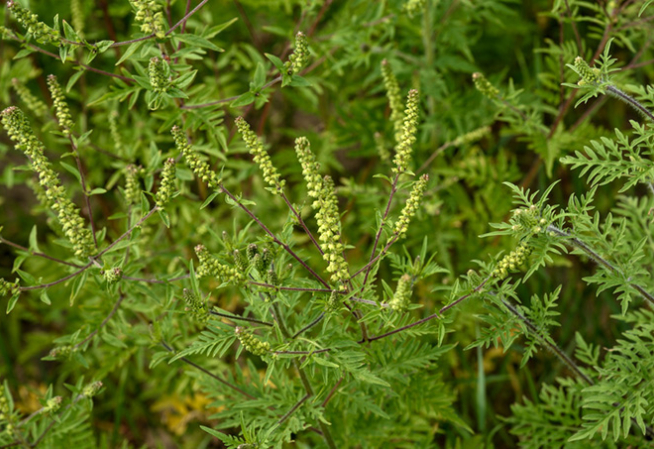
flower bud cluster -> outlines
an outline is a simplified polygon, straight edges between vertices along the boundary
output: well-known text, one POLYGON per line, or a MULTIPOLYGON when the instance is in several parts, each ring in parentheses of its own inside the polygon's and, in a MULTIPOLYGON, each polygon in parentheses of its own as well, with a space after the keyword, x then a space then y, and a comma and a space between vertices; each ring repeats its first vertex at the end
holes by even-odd
MULTIPOLYGON (((302 173, 307 185, 308 195, 313 198, 318 198, 322 187, 322 178, 319 173, 320 165, 315 159, 314 155, 310 149, 310 141, 305 137, 300 137, 295 140, 295 148, 298 159, 302 167, 302 173)), ((317 207, 316 201, 312 207, 317 207)))
POLYGON ((194 151, 188 142, 185 134, 179 126, 175 125, 172 129, 172 132, 176 147, 183 155, 188 166, 198 178, 207 183, 208 187, 213 190, 218 190, 222 181, 220 177, 212 170, 206 161, 202 161, 194 151))
POLYGON ((10 138, 16 142, 16 148, 22 151, 30 158, 33 170, 38 174, 40 184, 45 190, 46 195, 58 217, 59 222, 67 238, 73 244, 75 256, 88 257, 94 250, 94 246, 91 231, 84 226, 84 220, 79 214, 79 210, 68 198, 65 190, 61 184, 49 161, 44 154, 44 146, 36 137, 22 111, 15 107, 9 107, 2 112, 2 123, 10 138))
POLYGON ((118 282, 122 277, 123 273, 121 268, 119 267, 114 267, 103 272, 104 279, 106 280, 108 284, 114 284, 118 282))
POLYGON ((59 32, 48 26, 44 23, 38 20, 38 15, 32 13, 13 0, 7 1, 7 7, 11 12, 15 19, 38 41, 44 43, 51 43, 56 46, 59 46, 61 37, 59 32))
POLYGON ((137 203, 140 199, 141 191, 139 179, 139 175, 143 169, 141 167, 137 167, 133 165, 128 165, 125 169, 125 195, 126 201, 128 205, 133 205, 137 203))
POLYGON ((238 282, 243 278, 243 274, 235 268, 220 263, 216 258, 211 255, 204 245, 199 244, 195 247, 195 251, 198 257, 200 264, 197 270, 197 277, 200 278, 208 276, 212 276, 219 279, 222 282, 230 282, 228 281, 238 282))
POLYGON ((547 219, 541 218, 537 206, 532 205, 528 208, 522 208, 514 210, 513 214, 512 223, 516 223, 511 227, 515 231, 526 231, 532 234, 536 234, 540 233, 547 228, 547 219))
POLYGON ((103 385, 104 384, 100 381, 96 381, 89 384, 83 389, 82 393, 85 397, 90 398, 94 396, 99 392, 103 385))
POLYGON ((325 311, 328 312, 335 312, 339 309, 340 305, 339 297, 338 293, 334 290, 333 290, 330 295, 325 304, 325 311))
POLYGON ((148 34, 154 34, 159 39, 165 38, 164 25, 164 19, 161 5, 158 1, 148 0, 130 0, 131 3, 136 12, 135 20, 141 23, 141 32, 148 34))
POLYGON ((581 79, 578 83, 579 86, 586 85, 597 85, 601 81, 600 74, 600 70, 596 68, 592 68, 588 65, 584 59, 578 56, 574 61, 574 66, 581 79))
POLYGON ((394 227, 394 234, 401 238, 406 234, 410 221, 417 211, 423 196, 429 177, 426 173, 415 182, 412 190, 399 218, 394 227))
POLYGON ((42 101, 32 94, 30 90, 22 83, 18 79, 14 78, 12 80, 12 85, 22 101, 36 116, 41 117, 46 116, 48 108, 42 101))
POLYGON ((3 384, 4 383, 0 383, 0 420, 3 420, 7 418, 10 412, 9 405, 7 400, 5 396, 5 388, 3 384))
POLYGON ((71 129, 74 125, 73 121, 61 87, 55 75, 49 75, 47 78, 47 82, 53 101, 55 109, 55 115, 62 133, 67 137, 71 134, 71 129))
POLYGON ((10 283, 3 278, 0 278, 0 297, 7 296, 13 296, 17 295, 20 291, 19 283, 19 279, 17 278, 14 283, 10 283))
POLYGON ((199 322, 204 324, 208 321, 209 317, 209 309, 205 301, 199 299, 194 295, 192 291, 188 289, 183 289, 183 298, 186 305, 185 310, 189 312, 192 317, 199 322))
POLYGON ((157 57, 150 58, 148 69, 149 80, 154 92, 166 92, 171 85, 169 78, 170 70, 166 61, 157 57))
POLYGON ((473 81, 477 90, 484 95, 490 99, 496 99, 500 93, 498 89, 491 84, 484 76, 482 73, 477 72, 472 75, 473 81))
POLYGON ((504 279, 509 273, 517 271, 519 267, 525 263, 532 250, 526 243, 522 243, 516 249, 500 260, 492 275, 500 280, 504 279))
POLYGON ((160 186, 155 196, 155 201, 157 206, 162 209, 166 206, 175 190, 175 178, 176 172, 175 161, 172 157, 165 161, 160 186))
POLYGON ((410 302, 412 291, 412 278, 410 274, 403 274, 398 281, 395 293, 393 297, 389 302, 389 304, 392 310, 402 312, 406 311, 410 302))
POLYGON ((50 351, 49 356, 54 359, 69 359, 71 356, 79 351, 79 347, 70 345, 66 345, 55 348, 50 351))
POLYGON ((455 146, 459 146, 471 143, 479 140, 491 132, 491 129, 488 125, 483 127, 479 128, 472 131, 463 135, 457 137, 451 144, 455 146))
POLYGON ((53 415, 55 413, 60 409, 62 401, 62 397, 60 396, 55 396, 48 400, 47 401, 45 406, 41 409, 41 413, 53 415))
POLYGON ((426 0, 407 0, 402 9, 407 13, 409 17, 413 18, 416 13, 421 13, 424 9, 426 4, 426 0))
POLYGON ((235 265, 239 272, 244 273, 247 269, 247 262, 240 251, 236 248, 232 253, 234 260, 235 265))
POLYGON ((389 102, 390 110, 390 119, 394 128, 395 139, 398 144, 401 140, 402 136, 403 116, 403 105, 398 82, 387 60, 385 58, 381 64, 381 71, 384 84, 389 102))
POLYGON ((327 271, 331 274, 331 280, 334 282, 345 282, 349 277, 348 270, 348 266, 343 256, 344 245, 341 243, 340 222, 340 215, 338 209, 338 203, 332 178, 326 175, 323 180, 323 188, 318 199, 319 208, 316 214, 320 242, 320 246, 323 252, 323 257, 328 263, 327 271))
POLYGON ((298 32, 296 36, 294 51, 290 56, 288 61, 284 65, 285 69, 289 75, 298 74, 308 61, 308 44, 306 36, 303 32, 298 32))
POLYGON ((254 157, 254 162, 258 164, 263 173, 264 181, 276 190, 280 190, 285 185, 285 181, 280 179, 280 175, 277 170, 273 165, 269 155, 265 150, 261 141, 251 129, 249 125, 241 116, 235 119, 235 123, 249 151, 254 157))
POLYGON ((417 90, 413 89, 409 91, 403 123, 401 137, 396 148, 396 152, 394 160, 396 167, 392 168, 394 173, 399 174, 405 172, 408 168, 412 153, 412 147, 416 140, 416 136, 418 120, 418 116, 419 94, 417 90))
POLYGON ((253 335, 251 331, 238 325, 235 329, 235 333, 237 337, 245 349, 249 352, 255 355, 261 356, 267 354, 270 350, 270 344, 267 342, 263 342, 253 335))

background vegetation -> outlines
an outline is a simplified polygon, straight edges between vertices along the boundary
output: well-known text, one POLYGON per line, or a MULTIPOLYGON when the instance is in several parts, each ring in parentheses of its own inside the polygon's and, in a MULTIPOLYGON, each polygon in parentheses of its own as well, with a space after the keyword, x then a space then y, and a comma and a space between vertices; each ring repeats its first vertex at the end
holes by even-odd
MULTIPOLYGON (((611 378, 594 370, 634 328, 645 341, 653 331, 637 327, 653 318, 631 283, 653 292, 648 273, 654 260, 649 127, 642 132, 642 151, 614 150, 615 167, 603 162, 590 167, 580 154, 592 139, 615 138, 614 128, 633 133, 632 120, 647 125, 648 117, 607 95, 602 83, 579 90, 580 64, 570 67, 577 56, 603 70, 599 76, 640 99, 645 108, 654 103, 647 85, 652 75, 651 7, 640 1, 391 0, 387 1, 274 0, 113 2, 103 0, 15 1, 52 27, 54 18, 62 37, 52 43, 27 30, 7 8, 0 9, 0 106, 17 105, 24 111, 87 226, 90 206, 101 248, 107 248, 153 208, 165 159, 180 155, 169 129, 180 124, 189 141, 223 178, 225 187, 327 279, 325 266, 280 196, 265 181, 234 121, 241 116, 261 139, 287 184, 285 191, 315 234, 317 227, 294 146, 295 137, 307 136, 322 172, 335 180, 347 261, 352 273, 368 263, 393 180, 395 130, 382 70, 384 59, 396 77, 403 103, 410 88, 420 91, 419 118, 410 171, 430 174, 423 200, 404 238, 373 271, 372 287, 362 295, 370 301, 390 302, 399 279, 421 254, 426 269, 415 278, 410 311, 388 315, 377 306, 360 306, 373 336, 425 318, 469 292, 474 294, 423 326, 361 346, 358 321, 343 308, 307 332, 307 340, 281 347, 282 331, 256 332, 281 352, 339 346, 339 356, 282 357, 276 362, 246 352, 231 333, 196 349, 207 317, 193 321, 193 310, 205 296, 224 313, 272 319, 260 300, 268 290, 189 275, 199 263, 193 249, 200 243, 232 267, 231 251, 256 243, 273 251, 281 284, 321 288, 242 211, 211 191, 180 158, 174 195, 163 214, 155 214, 90 269, 50 288, 27 288, 63 279, 88 261, 74 255, 52 211, 33 193, 36 178, 6 132, 0 135, 0 276, 12 283, 18 276, 23 292, 0 299, 0 308, 12 311, 0 319, 0 376, 22 419, 33 414, 17 444, 56 447, 64 441, 100 447, 234 447, 245 444, 284 447, 322 447, 320 420, 329 420, 337 447, 606 447, 650 445, 640 429, 654 425, 653 402, 643 403, 641 413, 625 414, 607 398, 620 423, 609 425, 582 413, 580 374, 546 348, 553 341, 568 355, 591 341, 600 358, 578 357, 589 376, 611 378), (513 227, 480 239, 495 229, 489 224, 514 221, 518 188, 544 192, 557 181, 546 198, 535 197, 540 219, 587 234, 588 243, 627 274, 616 281, 589 256, 568 255, 560 235, 550 234, 510 280, 490 289, 475 289, 520 242, 537 242, 513 227), (47 75, 58 77, 73 119, 71 141, 57 126, 47 75), (298 53, 297 31, 307 36, 309 59, 293 78, 274 64, 298 53), (496 298, 509 298, 539 326, 535 335, 500 304, 496 298), (307 366, 316 396, 308 399, 291 361, 307 366), (243 387, 252 400, 232 395, 206 371, 243 387), (154 28, 143 28, 136 12, 142 2, 153 12, 154 28), (547 208, 586 196, 587 208, 571 203, 564 217, 547 208), (103 383, 91 406, 81 390, 95 380, 103 383), (158 90, 152 66, 152 57, 163 63, 164 87, 158 90), (565 442, 587 430, 586 421, 598 426, 580 442, 565 442), (139 184, 136 198, 130 197, 129 174, 139 184), (196 347, 174 360, 165 346, 176 351, 196 347), (57 413, 50 401, 56 395, 65 398, 57 413), (147 36, 132 46, 111 44, 147 36), (589 168, 595 179, 585 177, 575 164, 589 168), (105 273, 120 267, 118 283, 105 273), (596 96, 577 105, 585 92, 596 96)), ((288 293, 284 300, 273 299, 295 331, 319 316, 331 295, 288 293)), ((405 176, 392 204, 391 218, 396 221, 417 177, 405 176)), ((652 388, 651 371, 631 383, 625 398, 652 388)), ((229 329, 236 322, 214 316, 206 329, 229 329)), ((1 446, 17 442, 0 417, 1 446)), ((644 344, 640 359, 653 360, 652 344, 644 344)))

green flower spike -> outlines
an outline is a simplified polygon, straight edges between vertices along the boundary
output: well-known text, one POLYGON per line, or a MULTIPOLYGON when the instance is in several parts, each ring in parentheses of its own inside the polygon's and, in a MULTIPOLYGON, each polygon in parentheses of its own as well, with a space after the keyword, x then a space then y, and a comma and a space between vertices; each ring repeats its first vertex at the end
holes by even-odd
POLYGON ((394 161, 396 167, 393 168, 393 173, 400 174, 406 171, 410 162, 412 153, 412 147, 416 140, 416 136, 418 120, 418 115, 419 93, 414 89, 409 91, 403 124, 401 137, 397 146, 394 161))
POLYGON ((244 273, 247 269, 247 263, 241 252, 238 250, 234 250, 232 254, 233 254, 234 261, 235 265, 239 272, 244 273))
POLYGON ((397 222, 395 223, 394 234, 401 238, 405 235, 408 229, 408 226, 412 218, 415 214, 418 208, 425 190, 429 178, 427 174, 423 174, 415 183, 408 199, 397 222))
MULTIPOLYGON (((320 164, 316 162, 314 154, 310 151, 310 141, 305 137, 300 137, 295 140, 295 148, 298 159, 302 167, 302 173, 307 185, 308 195, 313 198, 318 198, 322 187, 322 178, 319 173, 320 168, 320 164)), ((317 205, 315 201, 313 207, 316 209, 317 205)))
POLYGON ((16 78, 12 78, 12 84, 15 90, 19 96, 22 102, 26 105, 28 109, 32 111, 36 116, 41 117, 45 116, 47 114, 48 108, 42 101, 32 94, 30 90, 16 78))
POLYGON ((242 279, 242 274, 235 268, 219 263, 208 251, 205 246, 200 244, 195 247, 195 251, 198 257, 200 264, 196 272, 198 278, 209 276, 217 278, 222 282, 227 282, 232 281, 237 282, 242 279))
POLYGON ((585 60, 578 56, 574 61, 574 66, 581 79, 578 83, 578 85, 597 85, 601 81, 599 69, 590 67, 585 60))
POLYGON ((348 270, 348 266, 342 254, 344 248, 341 242, 340 223, 340 217, 338 209, 338 203, 334 188, 334 184, 331 177, 325 176, 323 180, 323 188, 320 196, 318 200, 319 209, 316 215, 321 249, 323 250, 323 257, 328 263, 327 271, 331 274, 331 280, 334 282, 345 282, 349 277, 348 270))
POLYGON ((150 58, 148 69, 149 80, 154 92, 166 92, 170 86, 169 74, 170 70, 166 61, 157 57, 150 58))
POLYGON ((254 263, 253 261, 258 254, 259 256, 259 252, 258 247, 256 244, 249 244, 246 250, 246 254, 247 258, 250 263, 254 263))
POLYGON ((135 10, 136 14, 135 18, 137 22, 141 22, 140 30, 146 34, 154 34, 158 39, 162 39, 165 37, 164 24, 164 19, 162 11, 162 5, 157 0, 129 0, 135 10))
POLYGON ((59 46, 61 37, 58 31, 57 31, 38 20, 38 15, 32 13, 13 0, 7 1, 7 7, 11 12, 13 16, 26 30, 30 34, 39 42, 46 43, 50 43, 56 46, 59 46))
POLYGON ((403 120, 403 103, 398 82, 387 60, 383 59, 381 66, 381 71, 391 112, 390 115, 390 119, 393 124, 395 139, 398 145, 402 138, 403 120))
POLYGON ((205 301, 199 299, 195 296, 191 290, 187 289, 183 289, 183 298, 186 305, 185 309, 194 319, 203 324, 207 322, 209 318, 209 309, 205 301))
POLYGON ((120 133, 118 124, 118 120, 119 112, 114 110, 110 112, 108 118, 110 129, 111 137, 114 143, 114 148, 117 154, 119 155, 123 154, 124 150, 124 146, 121 133, 120 133))
POLYGON ((47 78, 47 82, 53 101, 55 109, 55 115, 62 133, 67 137, 71 134, 71 129, 74 125, 72 118, 61 87, 55 75, 49 75, 47 78))
POLYGON ((532 250, 526 243, 521 243, 516 249, 501 259, 494 271, 492 272, 492 276, 497 278, 500 280, 504 279, 509 273, 517 271, 521 265, 525 263, 532 250))
POLYGON ((137 203, 140 199, 141 190, 139 180, 139 174, 141 170, 133 165, 129 165, 124 169, 125 173, 125 196, 127 204, 131 206, 137 203))
POLYGON ((255 355, 262 356, 270 352, 270 344, 267 342, 262 342, 252 334, 252 332, 245 328, 238 326, 235 329, 235 333, 237 337, 245 349, 249 352, 255 355))
POLYGON ((477 72, 472 75, 473 81, 477 90, 484 95, 490 99, 496 99, 500 93, 498 89, 491 84, 484 76, 482 73, 477 72))
POLYGON ((175 173, 176 175, 175 161, 172 157, 165 161, 159 189, 156 194, 155 201, 157 206, 162 209, 166 206, 175 190, 175 173))
POLYGON ((10 138, 16 142, 16 148, 25 153, 30 159, 32 168, 38 175, 40 185, 44 188, 47 199, 56 213, 65 235, 72 244, 76 256, 85 258, 94 252, 94 245, 91 231, 85 227, 83 218, 79 214, 79 210, 70 200, 57 175, 52 168, 50 163, 44 154, 44 146, 35 136, 29 123, 20 109, 13 106, 6 109, 1 113, 2 123, 10 138))
POLYGON ((72 23, 76 33, 82 38, 84 37, 84 30, 85 20, 83 8, 80 0, 71 0, 70 5, 71 14, 72 18, 72 23))
POLYGON ((287 72, 290 75, 298 74, 308 61, 308 44, 306 35, 299 31, 296 36, 295 47, 293 52, 290 56, 288 61, 284 65, 287 72))
POLYGON ((55 396, 47 401, 45 406, 40 410, 44 414, 48 414, 52 415, 58 411, 61 405, 62 401, 62 397, 60 396, 55 396))
POLYGON ((410 302, 411 295, 412 291, 412 277, 408 274, 404 274, 398 281, 397 287, 393 298, 388 302, 392 310, 402 312, 406 311, 410 302))
POLYGON ((264 181, 275 189, 273 191, 279 191, 285 185, 285 181, 280 179, 280 175, 273 165, 269 155, 265 150, 261 141, 251 129, 248 123, 241 117, 235 119, 235 123, 249 151, 254 157, 254 162, 258 164, 263 173, 264 181))
POLYGON ((374 136, 375 145, 381 161, 387 163, 390 159, 390 153, 387 147, 386 148, 386 143, 382 134, 377 131, 374 136))
POLYGON ((222 180, 210 167, 206 161, 202 161, 194 151, 188 142, 186 135, 182 129, 178 126, 174 126, 171 131, 177 148, 183 155, 187 164, 198 178, 207 183, 208 187, 213 190, 218 190, 222 180))
POLYGON ((479 128, 472 131, 463 135, 457 137, 451 144, 455 146, 459 146, 471 143, 479 140, 491 132, 491 129, 488 125, 483 127, 479 128))

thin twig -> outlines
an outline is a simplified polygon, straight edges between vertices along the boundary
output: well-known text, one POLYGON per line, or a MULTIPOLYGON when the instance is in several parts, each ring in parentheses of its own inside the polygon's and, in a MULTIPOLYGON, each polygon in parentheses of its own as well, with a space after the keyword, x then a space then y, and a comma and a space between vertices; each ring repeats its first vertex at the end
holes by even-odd
POLYGON ((278 426, 280 425, 294 413, 304 402, 310 398, 310 394, 306 394, 303 398, 298 401, 291 409, 278 420, 277 425, 278 426))
POLYGON ((108 322, 115 314, 118 310, 121 304, 127 295, 121 292, 117 301, 115 302, 114 306, 110 312, 105 318, 102 322, 97 329, 96 329, 83 340, 79 343, 74 346, 75 349, 82 347, 86 343, 94 338, 94 337, 108 322))
POLYGON ((275 325, 269 322, 263 321, 257 319, 222 313, 214 310, 209 310, 209 314, 213 315, 227 318, 234 321, 244 321, 251 322, 271 327, 275 325))
POLYGON ((31 251, 30 249, 23 246, 10 241, 0 236, 0 242, 13 247, 29 253, 31 255, 41 257, 55 262, 60 264, 69 266, 77 268, 81 268, 82 266, 78 264, 62 260, 48 255, 40 252, 31 251))
POLYGON ((298 331, 293 335, 292 335, 291 339, 294 339, 312 327, 318 324, 325 316, 325 312, 322 312, 317 318, 312 321, 307 325, 298 331))

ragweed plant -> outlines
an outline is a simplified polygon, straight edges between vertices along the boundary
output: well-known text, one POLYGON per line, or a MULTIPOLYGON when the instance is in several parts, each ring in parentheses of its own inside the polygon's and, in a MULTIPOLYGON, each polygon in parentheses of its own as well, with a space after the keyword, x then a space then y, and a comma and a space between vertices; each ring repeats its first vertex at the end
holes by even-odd
POLYGON ((4 132, 0 138, 0 251, 0 295, 5 314, 0 325, 0 447, 122 446, 163 445, 240 448, 289 447, 646 447, 653 436, 651 270, 653 253, 652 88, 641 85, 648 77, 650 2, 534 2, 526 9, 507 1, 271 2, 147 1, 113 2, 82 0, 52 4, 15 0, 0 12, 0 99, 4 132))

